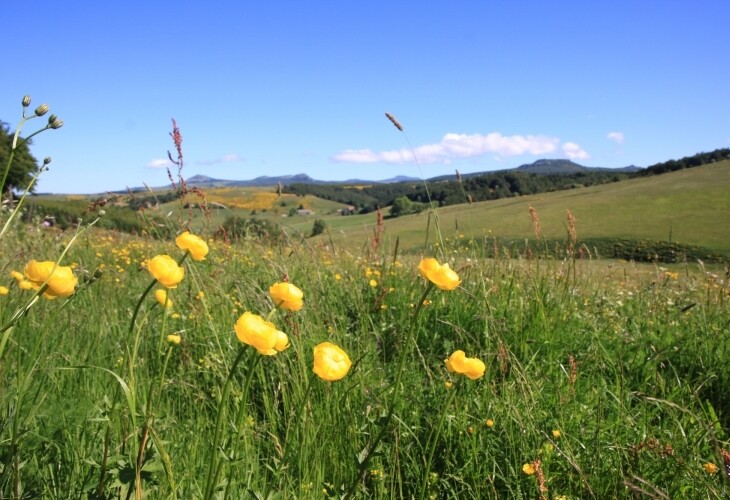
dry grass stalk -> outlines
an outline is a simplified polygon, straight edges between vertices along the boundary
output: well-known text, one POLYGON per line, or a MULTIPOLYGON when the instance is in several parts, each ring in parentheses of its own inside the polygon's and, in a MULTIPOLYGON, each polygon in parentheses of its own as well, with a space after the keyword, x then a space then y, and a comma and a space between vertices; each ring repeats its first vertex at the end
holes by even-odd
POLYGON ((387 112, 386 111, 385 115, 393 124, 399 131, 403 131, 403 128, 399 121, 391 114, 387 112))
POLYGON ((577 379, 578 374, 577 367, 577 363, 572 353, 569 357, 569 366, 570 370, 569 375, 569 381, 572 393, 575 391, 574 386, 577 379))
POLYGON ((538 483, 538 488, 540 492, 540 500, 547 500, 548 487, 547 487, 545 478, 544 473, 541 466, 541 460, 538 458, 532 462, 535 471, 535 475, 538 483))
POLYGON ((536 237, 538 241, 542 241, 542 231, 540 222, 538 214, 535 208, 529 205, 530 220, 531 219, 536 237))

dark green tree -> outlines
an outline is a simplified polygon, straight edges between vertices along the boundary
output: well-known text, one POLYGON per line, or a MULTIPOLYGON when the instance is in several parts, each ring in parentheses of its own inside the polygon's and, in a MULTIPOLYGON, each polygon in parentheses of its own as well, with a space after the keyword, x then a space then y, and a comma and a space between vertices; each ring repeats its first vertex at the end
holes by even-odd
MULTIPOLYGON (((23 143, 23 141, 19 136, 15 152, 4 186, 0 186, 0 190, 4 192, 12 188, 23 189, 28 186, 34 175, 38 173, 40 166, 29 150, 30 141, 23 143)), ((12 149, 13 133, 7 123, 0 121, 0 182, 5 169, 12 149)))
POLYGON ((311 235, 311 236, 315 236, 320 234, 324 232, 327 226, 324 220, 320 219, 316 219, 313 224, 311 235))

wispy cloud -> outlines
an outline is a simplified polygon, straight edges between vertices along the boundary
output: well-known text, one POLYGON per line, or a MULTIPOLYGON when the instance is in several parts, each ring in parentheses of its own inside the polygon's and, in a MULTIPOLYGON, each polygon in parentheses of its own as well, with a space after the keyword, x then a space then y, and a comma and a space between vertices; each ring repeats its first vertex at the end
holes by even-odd
MULTIPOLYGON (((479 134, 467 134, 447 133, 438 143, 421 145, 413 149, 420 163, 449 163, 457 159, 471 158, 491 154, 496 154, 502 157, 523 155, 527 154, 537 156, 558 153, 561 142, 559 138, 541 135, 518 135, 504 136, 496 131, 485 135, 479 134)), ((409 149, 404 149, 377 152, 367 149, 348 149, 334 155, 331 159, 337 162, 364 163, 380 163, 401 164, 414 162, 413 155, 409 149)), ((575 143, 566 142, 562 144, 562 153, 570 158, 587 158, 588 154, 575 143)))
POLYGON ((624 140, 624 136, 623 132, 619 132, 618 131, 614 132, 610 132, 607 134, 607 138, 612 141, 616 142, 618 144, 623 144, 624 140))
POLYGON ((207 166, 224 163, 240 162, 244 160, 240 155, 236 154, 227 154, 221 157, 209 160, 202 160, 196 161, 196 164, 201 165, 207 166))
POLYGON ((168 159, 156 159, 152 160, 145 165, 146 168, 154 169, 158 169, 169 168, 173 167, 173 163, 168 159))

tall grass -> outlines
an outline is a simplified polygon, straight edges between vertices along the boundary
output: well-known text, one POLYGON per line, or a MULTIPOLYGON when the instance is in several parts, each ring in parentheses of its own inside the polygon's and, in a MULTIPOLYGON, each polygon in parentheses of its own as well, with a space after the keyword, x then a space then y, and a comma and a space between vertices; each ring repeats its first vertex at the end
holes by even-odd
POLYGON ((727 455, 730 424, 728 306, 728 277, 692 263, 670 269, 606 261, 542 259, 539 251, 531 259, 483 258, 480 250, 442 241, 426 249, 428 257, 441 252, 462 281, 457 289, 439 291, 416 271, 421 256, 387 255, 366 236, 362 254, 304 241, 269 246, 246 238, 233 244, 212 240, 206 260, 193 261, 170 240, 137 238, 95 228, 76 232, 47 231, 12 220, 0 245, 0 325, 12 324, 0 354, 0 497, 21 498, 346 498, 620 498, 636 494, 654 498, 726 498, 730 492, 727 455), (30 259, 61 259, 73 269, 80 283, 71 297, 41 301, 40 290, 24 290, 10 274, 30 259), (260 314, 289 336, 290 347, 269 357, 238 341, 233 326, 244 311, 260 314), (312 372, 313 347, 323 342, 332 342, 346 351, 353 362, 345 378, 327 383, 312 372), (148 260, 167 253, 185 266, 185 278, 159 303, 151 292, 159 283, 148 274, 148 260), (304 307, 297 312, 279 309, 267 291, 274 282, 292 282, 304 292, 304 307), (459 349, 485 363, 485 376, 470 380, 448 371, 444 360, 459 349))

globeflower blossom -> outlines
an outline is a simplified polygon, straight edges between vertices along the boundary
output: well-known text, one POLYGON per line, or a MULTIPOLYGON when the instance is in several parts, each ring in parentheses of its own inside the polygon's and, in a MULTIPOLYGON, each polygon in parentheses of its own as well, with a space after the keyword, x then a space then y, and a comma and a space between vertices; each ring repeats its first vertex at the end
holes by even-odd
POLYGON ((176 245, 182 250, 189 252, 193 260, 200 261, 204 260, 209 251, 207 243, 201 238, 187 231, 186 231, 176 237, 176 245))
POLYGON ((442 290, 450 291, 458 287, 461 281, 457 273, 451 269, 448 264, 441 264, 434 258, 423 258, 418 267, 420 275, 427 279, 437 287, 442 290))
POLYGON ((277 307, 281 307, 283 309, 293 311, 299 311, 303 306, 303 293, 299 288, 292 284, 287 282, 278 282, 271 286, 269 290, 270 295, 277 307))
POLYGON ((467 358, 463 350, 457 350, 448 358, 444 361, 449 372, 462 374, 473 380, 483 377, 486 368, 484 363, 480 360, 476 358, 467 358))
POLYGON ((329 342, 323 342, 314 347, 313 372, 325 381, 334 381, 342 379, 348 372, 352 364, 350 359, 346 352, 336 345, 329 342))
POLYGON ((260 354, 270 356, 286 349, 289 345, 288 337, 285 333, 278 330, 273 323, 267 321, 260 316, 246 311, 236 322, 234 328, 237 337, 240 342, 250 345, 255 348, 260 354))
POLYGON ((157 255, 148 262, 147 268, 150 273, 160 284, 166 288, 175 288, 182 280, 184 276, 184 268, 178 265, 176 261, 171 257, 167 255, 157 255))
POLYGON ((52 261, 45 261, 41 262, 32 260, 26 264, 24 271, 26 277, 34 289, 39 289, 45 282, 47 287, 43 294, 46 298, 51 299, 58 297, 67 297, 73 294, 78 281, 71 268, 67 266, 56 266, 56 263, 52 261))

